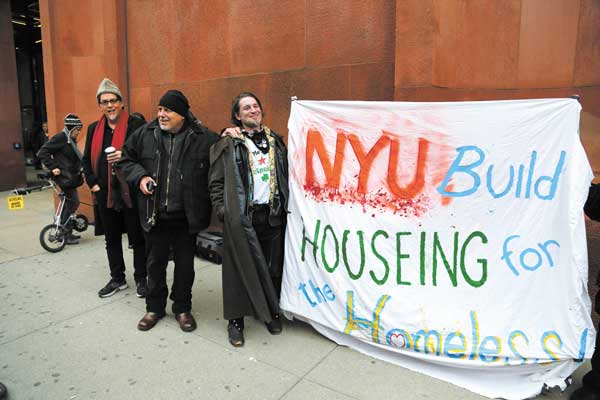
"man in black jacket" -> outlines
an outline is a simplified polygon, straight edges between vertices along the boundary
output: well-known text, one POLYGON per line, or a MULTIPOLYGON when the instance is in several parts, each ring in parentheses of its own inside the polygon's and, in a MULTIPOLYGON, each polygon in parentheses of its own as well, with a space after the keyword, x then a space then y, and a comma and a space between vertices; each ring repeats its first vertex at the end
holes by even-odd
POLYGON ((139 199, 139 217, 146 236, 147 249, 148 291, 146 298, 146 313, 138 324, 138 329, 144 331, 151 329, 165 314, 168 292, 166 272, 170 249, 172 247, 175 265, 173 285, 171 289, 172 311, 182 330, 189 333, 196 328, 196 322, 191 312, 192 289, 194 278, 194 261, 196 234, 210 224, 211 206, 208 190, 209 149, 218 139, 217 135, 200 125, 190 113, 188 100, 179 90, 169 90, 159 100, 157 118, 146 124, 129 138, 124 146, 122 166, 128 182, 139 189, 144 194, 139 199))
MULTIPOLYGON (((77 188, 83 184, 83 179, 81 173, 81 153, 77 147, 76 139, 82 129, 83 125, 79 117, 73 114, 68 114, 64 119, 64 129, 56 134, 39 149, 37 156, 40 160, 51 172, 55 182, 65 194, 65 203, 60 218, 61 224, 65 224, 68 217, 76 211, 80 203, 77 188)), ((77 244, 79 236, 72 233, 73 226, 66 226, 66 236, 66 244, 77 244)))
POLYGON ((125 264, 122 245, 122 233, 127 232, 130 246, 133 250, 134 277, 136 284, 136 295, 143 298, 146 293, 146 263, 144 237, 137 216, 136 199, 136 188, 129 188, 116 165, 121 156, 121 149, 126 138, 143 124, 142 120, 128 115, 124 108, 120 89, 110 79, 103 79, 97 92, 97 99, 102 115, 99 121, 92 123, 88 128, 83 163, 86 180, 94 198, 95 235, 104 235, 111 278, 107 284, 97 293, 102 299, 128 287, 125 277, 125 264))
MULTIPOLYGON (((571 394, 570 400, 600 400, 600 325, 599 323, 596 338, 595 350, 591 358, 592 369, 583 378, 583 386, 571 394)), ((585 214, 593 220, 600 221, 600 184, 593 184, 590 188, 587 200, 584 207, 585 214)), ((600 313, 600 291, 598 291, 595 300, 595 311, 600 313)), ((600 286, 600 270, 595 282, 600 286)))
POLYGON ((224 222, 224 256, 222 270, 224 318, 230 321, 227 328, 230 343, 235 347, 244 346, 244 316, 254 316, 264 322, 270 334, 278 334, 282 332, 279 304, 283 263, 284 237, 287 216, 288 180, 287 150, 282 137, 262 124, 263 110, 259 99, 253 93, 243 92, 232 101, 231 120, 237 127, 226 129, 227 136, 211 149, 211 162, 210 185, 211 198, 217 214, 224 222))

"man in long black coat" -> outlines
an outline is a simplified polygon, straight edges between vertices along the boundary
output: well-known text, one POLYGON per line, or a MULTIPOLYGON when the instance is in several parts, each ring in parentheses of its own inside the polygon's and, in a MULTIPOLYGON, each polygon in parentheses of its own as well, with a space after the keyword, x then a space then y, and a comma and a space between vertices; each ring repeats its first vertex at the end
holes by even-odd
POLYGON ((286 222, 288 193, 288 175, 287 152, 282 137, 262 124, 262 107, 259 99, 253 93, 243 92, 232 101, 231 121, 238 127, 226 129, 229 134, 211 148, 210 193, 216 213, 224 223, 224 256, 222 270, 224 318, 229 320, 228 333, 230 343, 236 347, 243 346, 244 316, 254 316, 264 322, 271 334, 279 334, 283 330, 280 318, 279 299, 283 263, 284 237, 286 222))

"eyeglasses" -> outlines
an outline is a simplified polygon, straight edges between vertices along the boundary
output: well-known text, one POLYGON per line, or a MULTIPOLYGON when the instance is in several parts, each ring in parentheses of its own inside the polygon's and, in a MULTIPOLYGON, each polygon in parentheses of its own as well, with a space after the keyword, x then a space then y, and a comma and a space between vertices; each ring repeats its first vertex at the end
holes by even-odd
POLYGON ((115 99, 103 100, 98 103, 102 106, 106 106, 110 104, 113 105, 114 105, 120 102, 121 101, 117 98, 113 98, 115 99))

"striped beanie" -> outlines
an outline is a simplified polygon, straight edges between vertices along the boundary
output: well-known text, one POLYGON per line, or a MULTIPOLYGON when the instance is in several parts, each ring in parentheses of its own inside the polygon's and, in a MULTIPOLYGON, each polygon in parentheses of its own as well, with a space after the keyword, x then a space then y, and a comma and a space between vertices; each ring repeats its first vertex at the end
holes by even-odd
POLYGON ((70 113, 66 115, 64 119, 64 123, 65 127, 69 130, 71 130, 74 128, 82 128, 83 124, 78 116, 70 113))

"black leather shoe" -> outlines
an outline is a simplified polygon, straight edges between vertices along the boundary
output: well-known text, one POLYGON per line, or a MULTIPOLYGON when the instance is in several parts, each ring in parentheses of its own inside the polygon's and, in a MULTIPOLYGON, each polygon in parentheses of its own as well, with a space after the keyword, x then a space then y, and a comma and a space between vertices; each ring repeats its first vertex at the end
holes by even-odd
POLYGON ((600 400, 600 391, 594 391, 591 389, 585 386, 583 386, 572 393, 569 399, 570 400, 600 400))
POLYGON ((273 335, 277 335, 281 333, 282 331, 282 324, 278 314, 276 314, 270 322, 266 322, 265 324, 269 332, 273 335))
POLYGON ((138 330, 143 331, 147 331, 153 328, 157 323, 165 314, 161 314, 153 312, 147 312, 139 322, 137 326, 138 330))
POLYGON ((242 347, 244 344, 244 340, 243 331, 244 327, 243 318, 239 319, 230 320, 227 328, 228 332, 228 336, 230 344, 235 347, 242 347))
POLYGON ((175 315, 176 320, 179 322, 179 325, 182 331, 186 332, 190 332, 194 331, 197 327, 197 324, 193 316, 190 312, 183 312, 185 313, 180 313, 175 315))

